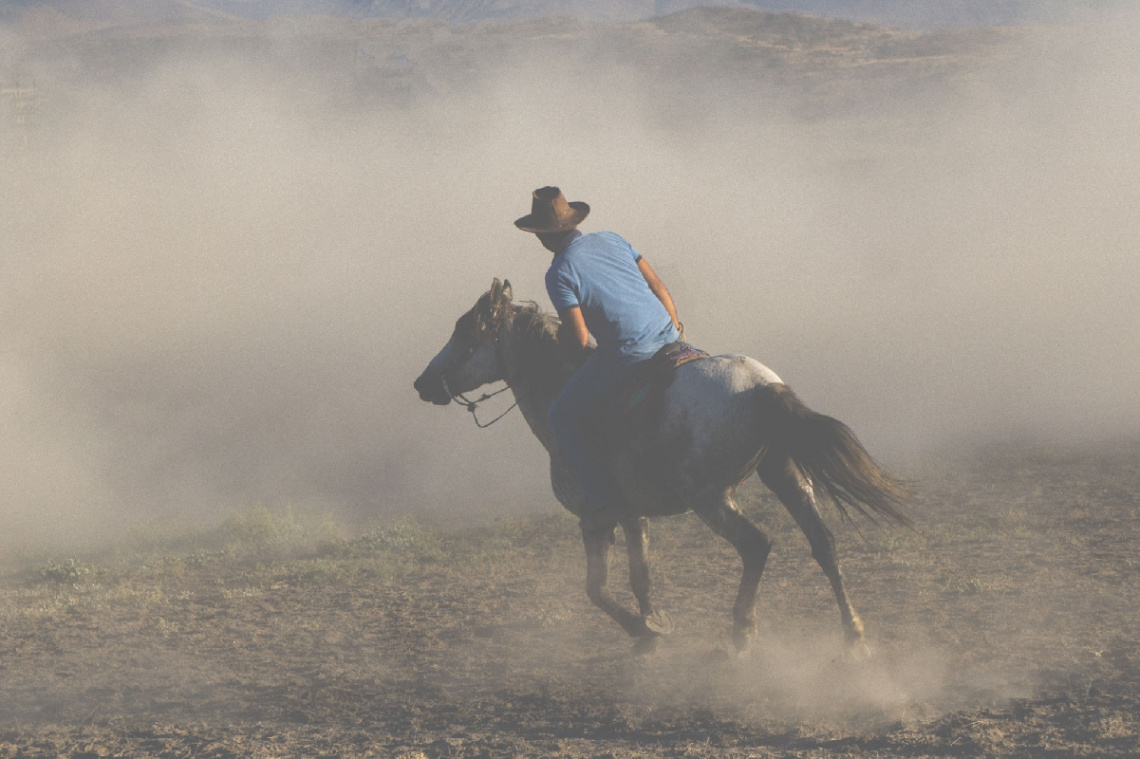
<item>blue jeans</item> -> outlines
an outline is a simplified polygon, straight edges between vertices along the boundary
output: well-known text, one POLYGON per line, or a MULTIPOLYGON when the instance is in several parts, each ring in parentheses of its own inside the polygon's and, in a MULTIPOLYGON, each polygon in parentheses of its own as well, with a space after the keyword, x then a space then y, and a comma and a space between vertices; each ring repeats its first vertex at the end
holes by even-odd
POLYGON ((598 441, 590 439, 590 421, 632 376, 642 362, 649 359, 661 348, 681 338, 671 323, 654 341, 635 354, 620 356, 596 350, 574 374, 550 406, 548 418, 552 431, 566 461, 583 489, 589 509, 596 510, 608 505, 619 506, 620 497, 604 469, 598 450, 598 441))

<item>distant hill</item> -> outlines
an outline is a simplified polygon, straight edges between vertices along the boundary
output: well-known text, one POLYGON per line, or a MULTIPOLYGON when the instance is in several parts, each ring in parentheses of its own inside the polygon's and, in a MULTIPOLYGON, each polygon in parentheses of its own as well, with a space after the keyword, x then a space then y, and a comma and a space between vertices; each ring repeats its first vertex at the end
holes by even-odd
POLYGON ((915 28, 938 28, 1036 22, 1059 19, 1079 10, 1102 8, 1128 0, 8 0, 0 4, 0 22, 17 22, 25 12, 48 8, 79 22, 109 25, 196 20, 221 17, 253 19, 306 15, 351 16, 373 18, 422 18, 458 24, 550 17, 561 17, 600 22, 623 22, 648 19, 702 6, 745 7, 777 12, 796 12, 810 15, 915 28))
MULTIPOLYGON (((256 62, 289 77, 323 78, 322 96, 348 103, 406 102, 474 88, 513 61, 549 56, 602 71, 637 70, 653 90, 651 100, 666 111, 712 81, 750 91, 776 92, 784 110, 810 116, 877 108, 882 104, 954 89, 973 70, 999 59, 1023 31, 1009 28, 977 28, 928 32, 792 13, 770 13, 747 6, 691 8, 645 20, 617 23, 566 18, 504 18, 495 23, 449 25, 446 20, 302 14, 283 25, 280 18, 246 19, 199 0, 54 0, 25 4, 16 29, 40 41, 0 59, 0 82, 36 78, 35 71, 52 71, 61 57, 87 76, 117 79, 179 57, 207 60, 214 54, 256 62)), ((478 10, 480 0, 470 0, 467 9, 478 10)))
POLYGON ((175 23, 228 17, 225 13, 211 7, 206 3, 196 3, 189 0, 8 0, 0 3, 0 22, 11 24, 22 23, 32 27, 49 25, 79 27, 131 25, 141 23, 175 23))
POLYGON ((754 7, 776 12, 789 11, 827 17, 921 29, 1000 25, 1063 20, 1083 8, 1105 7, 1111 3, 1104 0, 747 0, 754 7))

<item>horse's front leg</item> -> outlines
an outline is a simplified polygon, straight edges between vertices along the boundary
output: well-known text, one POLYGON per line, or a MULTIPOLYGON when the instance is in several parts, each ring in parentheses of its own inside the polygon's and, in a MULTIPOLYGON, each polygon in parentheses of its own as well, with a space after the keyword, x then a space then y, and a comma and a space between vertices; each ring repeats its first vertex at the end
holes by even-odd
POLYGON ((617 603, 607 589, 610 554, 614 541, 614 530, 584 532, 583 537, 587 559, 587 595, 592 602, 609 615, 632 637, 639 638, 654 633, 644 616, 632 613, 617 603))
POLYGON ((635 653, 643 654, 655 651, 660 637, 673 631, 673 623, 666 613, 654 609, 651 599, 651 584, 648 557, 648 521, 644 516, 623 521, 621 524, 626 537, 631 588, 638 602, 640 612, 646 627, 646 632, 640 636, 634 647, 635 653))

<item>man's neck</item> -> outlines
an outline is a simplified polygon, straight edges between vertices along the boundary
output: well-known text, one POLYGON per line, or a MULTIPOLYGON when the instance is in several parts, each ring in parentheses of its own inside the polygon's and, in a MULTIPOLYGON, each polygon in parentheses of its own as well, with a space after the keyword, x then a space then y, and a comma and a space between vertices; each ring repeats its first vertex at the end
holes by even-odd
POLYGON ((554 252, 555 256, 563 252, 573 241, 582 236, 582 234, 579 230, 575 229, 567 233, 562 240, 560 240, 557 248, 554 252))

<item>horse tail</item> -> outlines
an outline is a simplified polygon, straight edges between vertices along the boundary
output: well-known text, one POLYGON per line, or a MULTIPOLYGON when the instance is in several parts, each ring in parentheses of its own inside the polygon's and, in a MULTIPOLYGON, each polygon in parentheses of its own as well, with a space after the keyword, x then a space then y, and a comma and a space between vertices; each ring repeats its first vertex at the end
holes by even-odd
POLYGON ((887 474, 866 450, 849 427, 836 419, 813 411, 802 402, 788 386, 779 383, 763 386, 761 396, 762 425, 770 432, 766 435, 769 452, 783 449, 814 487, 826 492, 845 519, 849 519, 849 507, 878 524, 877 516, 905 526, 911 526, 911 520, 901 509, 909 491, 905 483, 887 474))

